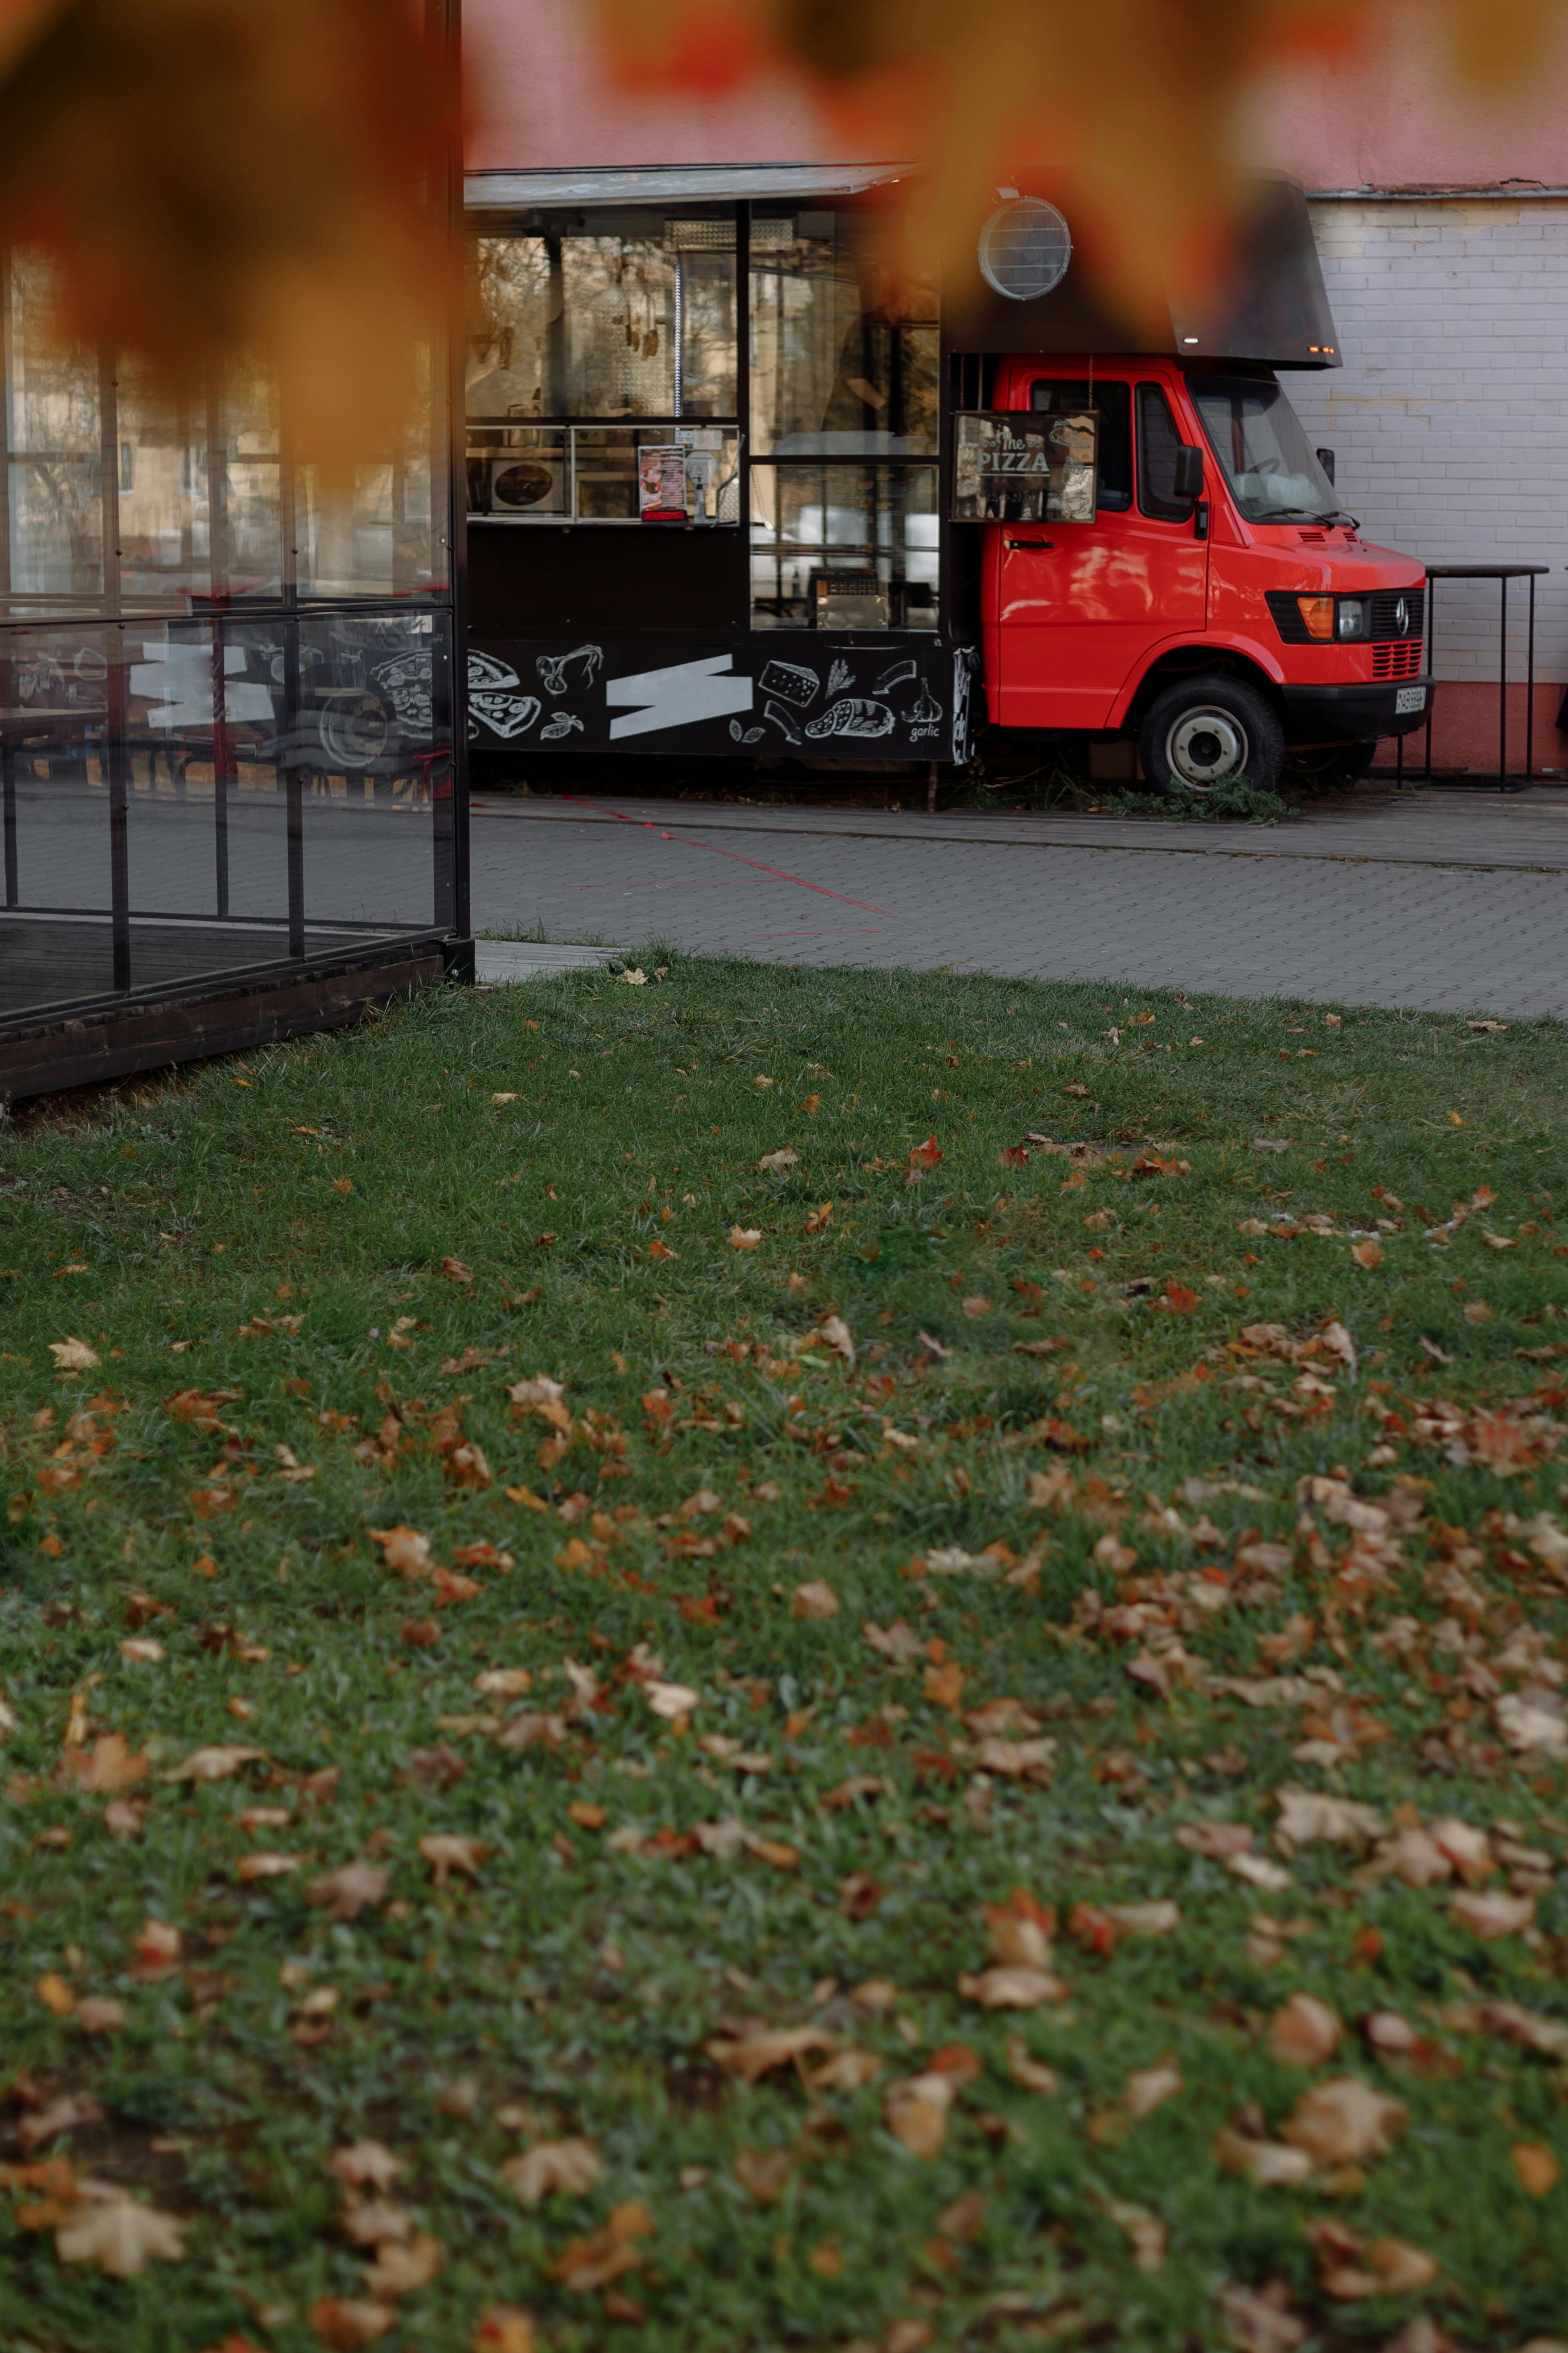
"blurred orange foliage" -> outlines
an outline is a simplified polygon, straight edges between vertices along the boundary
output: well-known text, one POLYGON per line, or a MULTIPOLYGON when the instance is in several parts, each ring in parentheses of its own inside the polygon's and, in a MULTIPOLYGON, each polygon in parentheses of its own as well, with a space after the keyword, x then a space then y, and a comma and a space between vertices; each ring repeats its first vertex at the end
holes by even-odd
MULTIPOLYGON (((1088 9, 1078 0, 595 0, 607 69, 623 87, 714 95, 781 72, 804 79, 843 151, 868 160, 907 160, 930 165, 910 231, 931 245, 965 237, 989 190, 1010 172, 1046 164, 1058 170, 1089 266, 1113 301, 1134 315, 1160 316, 1165 292, 1200 298, 1222 263, 1242 200, 1237 135, 1247 99, 1266 73, 1294 59, 1354 58, 1410 0, 1099 0, 1088 9)), ((1496 95, 1555 43, 1565 24, 1564 0, 1420 0, 1420 11, 1460 85, 1496 95)))
POLYGON ((417 398, 421 347, 441 325, 448 281, 445 229, 426 193, 440 192, 456 133, 456 76, 447 60, 441 6, 391 0, 0 0, 0 241, 42 248, 52 259, 61 336, 134 355, 172 398, 186 396, 222 364, 258 352, 279 382, 297 451, 336 471, 395 428, 417 398))

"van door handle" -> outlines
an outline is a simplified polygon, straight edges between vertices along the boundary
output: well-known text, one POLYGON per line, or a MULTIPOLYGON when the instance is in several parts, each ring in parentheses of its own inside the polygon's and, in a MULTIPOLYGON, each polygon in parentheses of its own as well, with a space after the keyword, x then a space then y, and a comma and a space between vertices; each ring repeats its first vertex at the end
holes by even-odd
POLYGON ((1005 543, 1008 549, 1051 550, 1055 543, 1047 540, 1034 538, 1010 538, 1005 540, 1005 543))

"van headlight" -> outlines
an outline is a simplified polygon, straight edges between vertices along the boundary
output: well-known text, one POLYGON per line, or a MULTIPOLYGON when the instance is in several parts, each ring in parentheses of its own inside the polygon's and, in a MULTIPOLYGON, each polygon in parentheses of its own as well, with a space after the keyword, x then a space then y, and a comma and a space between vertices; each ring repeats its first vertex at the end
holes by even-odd
POLYGON ((1365 598, 1340 598, 1337 603, 1336 635, 1340 641, 1363 640, 1370 635, 1370 603, 1365 598))

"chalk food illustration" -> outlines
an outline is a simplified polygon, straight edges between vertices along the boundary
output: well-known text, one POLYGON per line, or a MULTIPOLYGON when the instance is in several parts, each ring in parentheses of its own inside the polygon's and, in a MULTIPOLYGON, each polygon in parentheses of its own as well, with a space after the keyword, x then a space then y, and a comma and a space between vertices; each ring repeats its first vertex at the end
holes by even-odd
POLYGON ((923 686, 919 698, 904 713, 905 723, 912 727, 933 727, 941 723, 943 715, 942 707, 931 691, 929 686, 923 686))
POLYGON ((839 695, 850 685, 852 674, 848 664, 840 659, 833 661, 827 681, 827 691, 830 696, 839 695))
POLYGON ((584 723, 581 716, 563 711, 559 711, 552 714, 547 724, 542 729, 539 742, 556 742, 563 740, 574 732, 584 732, 584 723))
POLYGON ((878 695, 889 693, 897 686, 915 681, 919 675, 918 666, 914 659, 906 659, 890 666, 876 681, 872 691, 878 695))
POLYGON ((816 672, 802 666, 776 659, 768 662, 758 682, 763 696, 773 696, 805 710, 816 700, 819 691, 819 681, 816 672))
POLYGON ((880 738, 892 733, 896 716, 889 706, 864 697, 841 697, 818 717, 806 724, 806 737, 816 740, 831 737, 880 738))
POLYGON ((574 685, 585 689, 595 684, 604 662, 604 650, 598 644, 584 644, 565 654, 539 656, 535 660, 536 672, 549 696, 557 698, 570 691, 574 685), (567 675, 574 667, 574 675, 567 675))
POLYGON ((412 733, 426 734, 435 726, 430 656, 426 652, 416 652, 386 659, 372 668, 370 677, 389 699, 398 722, 412 733))
POLYGON ((521 691, 521 682, 516 671, 509 665, 490 656, 470 650, 468 657, 468 697, 470 716, 508 742, 524 733, 539 716, 542 706, 537 697, 521 691))
POLYGON ((731 719, 729 723, 729 731, 731 737, 738 744, 750 745, 761 741, 764 732, 760 726, 742 729, 738 720, 731 719))
POLYGON ((788 743, 797 745, 803 741, 796 727, 795 715, 785 710, 773 701, 770 700, 764 704, 763 719, 776 726, 788 743))

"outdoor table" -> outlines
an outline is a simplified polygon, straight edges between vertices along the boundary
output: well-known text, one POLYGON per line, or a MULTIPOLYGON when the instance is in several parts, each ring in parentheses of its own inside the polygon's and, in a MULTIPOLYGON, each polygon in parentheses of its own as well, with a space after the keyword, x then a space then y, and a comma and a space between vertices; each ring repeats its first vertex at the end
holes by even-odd
MULTIPOLYGON (((1533 779, 1533 689, 1534 685, 1536 579, 1551 571, 1548 565, 1460 564, 1427 565, 1426 659, 1429 675, 1435 672, 1435 593, 1432 584, 1438 580, 1487 579, 1500 583, 1500 762, 1496 782, 1500 792, 1510 781, 1508 766, 1508 651, 1507 638, 1509 582, 1521 577, 1529 581, 1527 662, 1526 667, 1526 764, 1523 783, 1533 779)), ((1436 687, 1429 691, 1423 782, 1432 783, 1432 733, 1436 687)), ((1396 776, 1400 785, 1405 781, 1404 736, 1396 737, 1396 776)))
POLYGON ((15 754, 16 747, 33 737, 58 735, 65 728, 77 734, 86 727, 101 727, 107 723, 104 711, 66 707, 22 706, 14 708, 0 707, 0 783, 3 786, 4 867, 6 907, 16 907, 19 894, 15 754))

